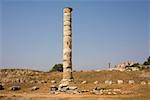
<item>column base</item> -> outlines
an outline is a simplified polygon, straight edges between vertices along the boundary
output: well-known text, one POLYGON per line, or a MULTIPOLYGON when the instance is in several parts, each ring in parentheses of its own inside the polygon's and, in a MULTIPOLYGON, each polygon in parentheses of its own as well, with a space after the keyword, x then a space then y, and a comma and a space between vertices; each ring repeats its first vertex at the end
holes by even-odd
POLYGON ((61 83, 68 82, 73 82, 73 78, 71 79, 63 79, 62 78, 61 83))

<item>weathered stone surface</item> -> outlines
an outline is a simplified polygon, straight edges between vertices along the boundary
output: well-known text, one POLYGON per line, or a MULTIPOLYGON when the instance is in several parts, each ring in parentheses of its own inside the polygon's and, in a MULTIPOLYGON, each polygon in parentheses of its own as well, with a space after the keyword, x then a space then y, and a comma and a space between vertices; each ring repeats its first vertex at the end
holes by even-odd
POLYGON ((20 90, 22 88, 20 86, 14 85, 15 86, 11 86, 9 89, 9 90, 16 91, 16 90, 20 90))
POLYGON ((66 26, 70 26, 71 24, 71 22, 69 21, 64 21, 64 25, 66 26))
POLYGON ((38 90, 40 88, 36 86, 34 86, 30 89, 33 91, 38 90))
POLYGON ((72 30, 71 23, 72 25, 71 16, 72 8, 70 8, 66 7, 68 8, 64 8, 64 44, 63 49, 64 47, 63 54, 63 79, 71 80, 73 79, 72 72, 72 30))

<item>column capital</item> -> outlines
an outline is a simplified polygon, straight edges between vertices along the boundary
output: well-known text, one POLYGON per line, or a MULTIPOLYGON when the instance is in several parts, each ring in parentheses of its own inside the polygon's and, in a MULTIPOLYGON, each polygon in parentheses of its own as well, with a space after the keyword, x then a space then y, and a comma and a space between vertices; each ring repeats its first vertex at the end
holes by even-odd
POLYGON ((67 13, 72 12, 73 9, 70 7, 65 7, 64 9, 64 13, 67 13))

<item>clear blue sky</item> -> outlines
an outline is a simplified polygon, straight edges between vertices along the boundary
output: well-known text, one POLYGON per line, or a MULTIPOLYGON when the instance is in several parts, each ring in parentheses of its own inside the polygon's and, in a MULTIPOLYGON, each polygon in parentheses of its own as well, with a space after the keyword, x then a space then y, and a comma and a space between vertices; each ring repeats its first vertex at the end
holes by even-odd
POLYGON ((150 35, 150 4, 149 0, 0 0, 0 56, 0 68, 29 68, 41 70, 49 70, 51 66, 57 63, 62 63, 63 41, 63 8, 68 6, 73 8, 72 18, 73 16, 73 69, 77 70, 84 69, 100 69, 107 68, 109 61, 113 65, 126 61, 133 61, 142 63, 150 54, 150 43, 149 39, 150 35))

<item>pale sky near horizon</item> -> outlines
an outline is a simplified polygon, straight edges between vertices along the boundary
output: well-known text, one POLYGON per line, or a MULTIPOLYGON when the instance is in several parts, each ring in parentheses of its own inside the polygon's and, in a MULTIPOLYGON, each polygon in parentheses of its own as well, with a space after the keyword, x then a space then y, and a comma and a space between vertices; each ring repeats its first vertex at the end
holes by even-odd
POLYGON ((49 70, 54 64, 58 63, 62 63, 63 39, 63 7, 72 7, 73 9, 72 15, 73 21, 72 25, 73 31, 73 70, 79 70, 83 69, 87 70, 94 69, 104 69, 108 67, 108 63, 111 62, 112 66, 119 63, 126 61, 133 61, 141 63, 145 61, 150 54, 150 0, 86 0, 73 0, 69 1, 65 0, 0 0, 0 64, 0 68, 28 68, 42 70, 49 70))

